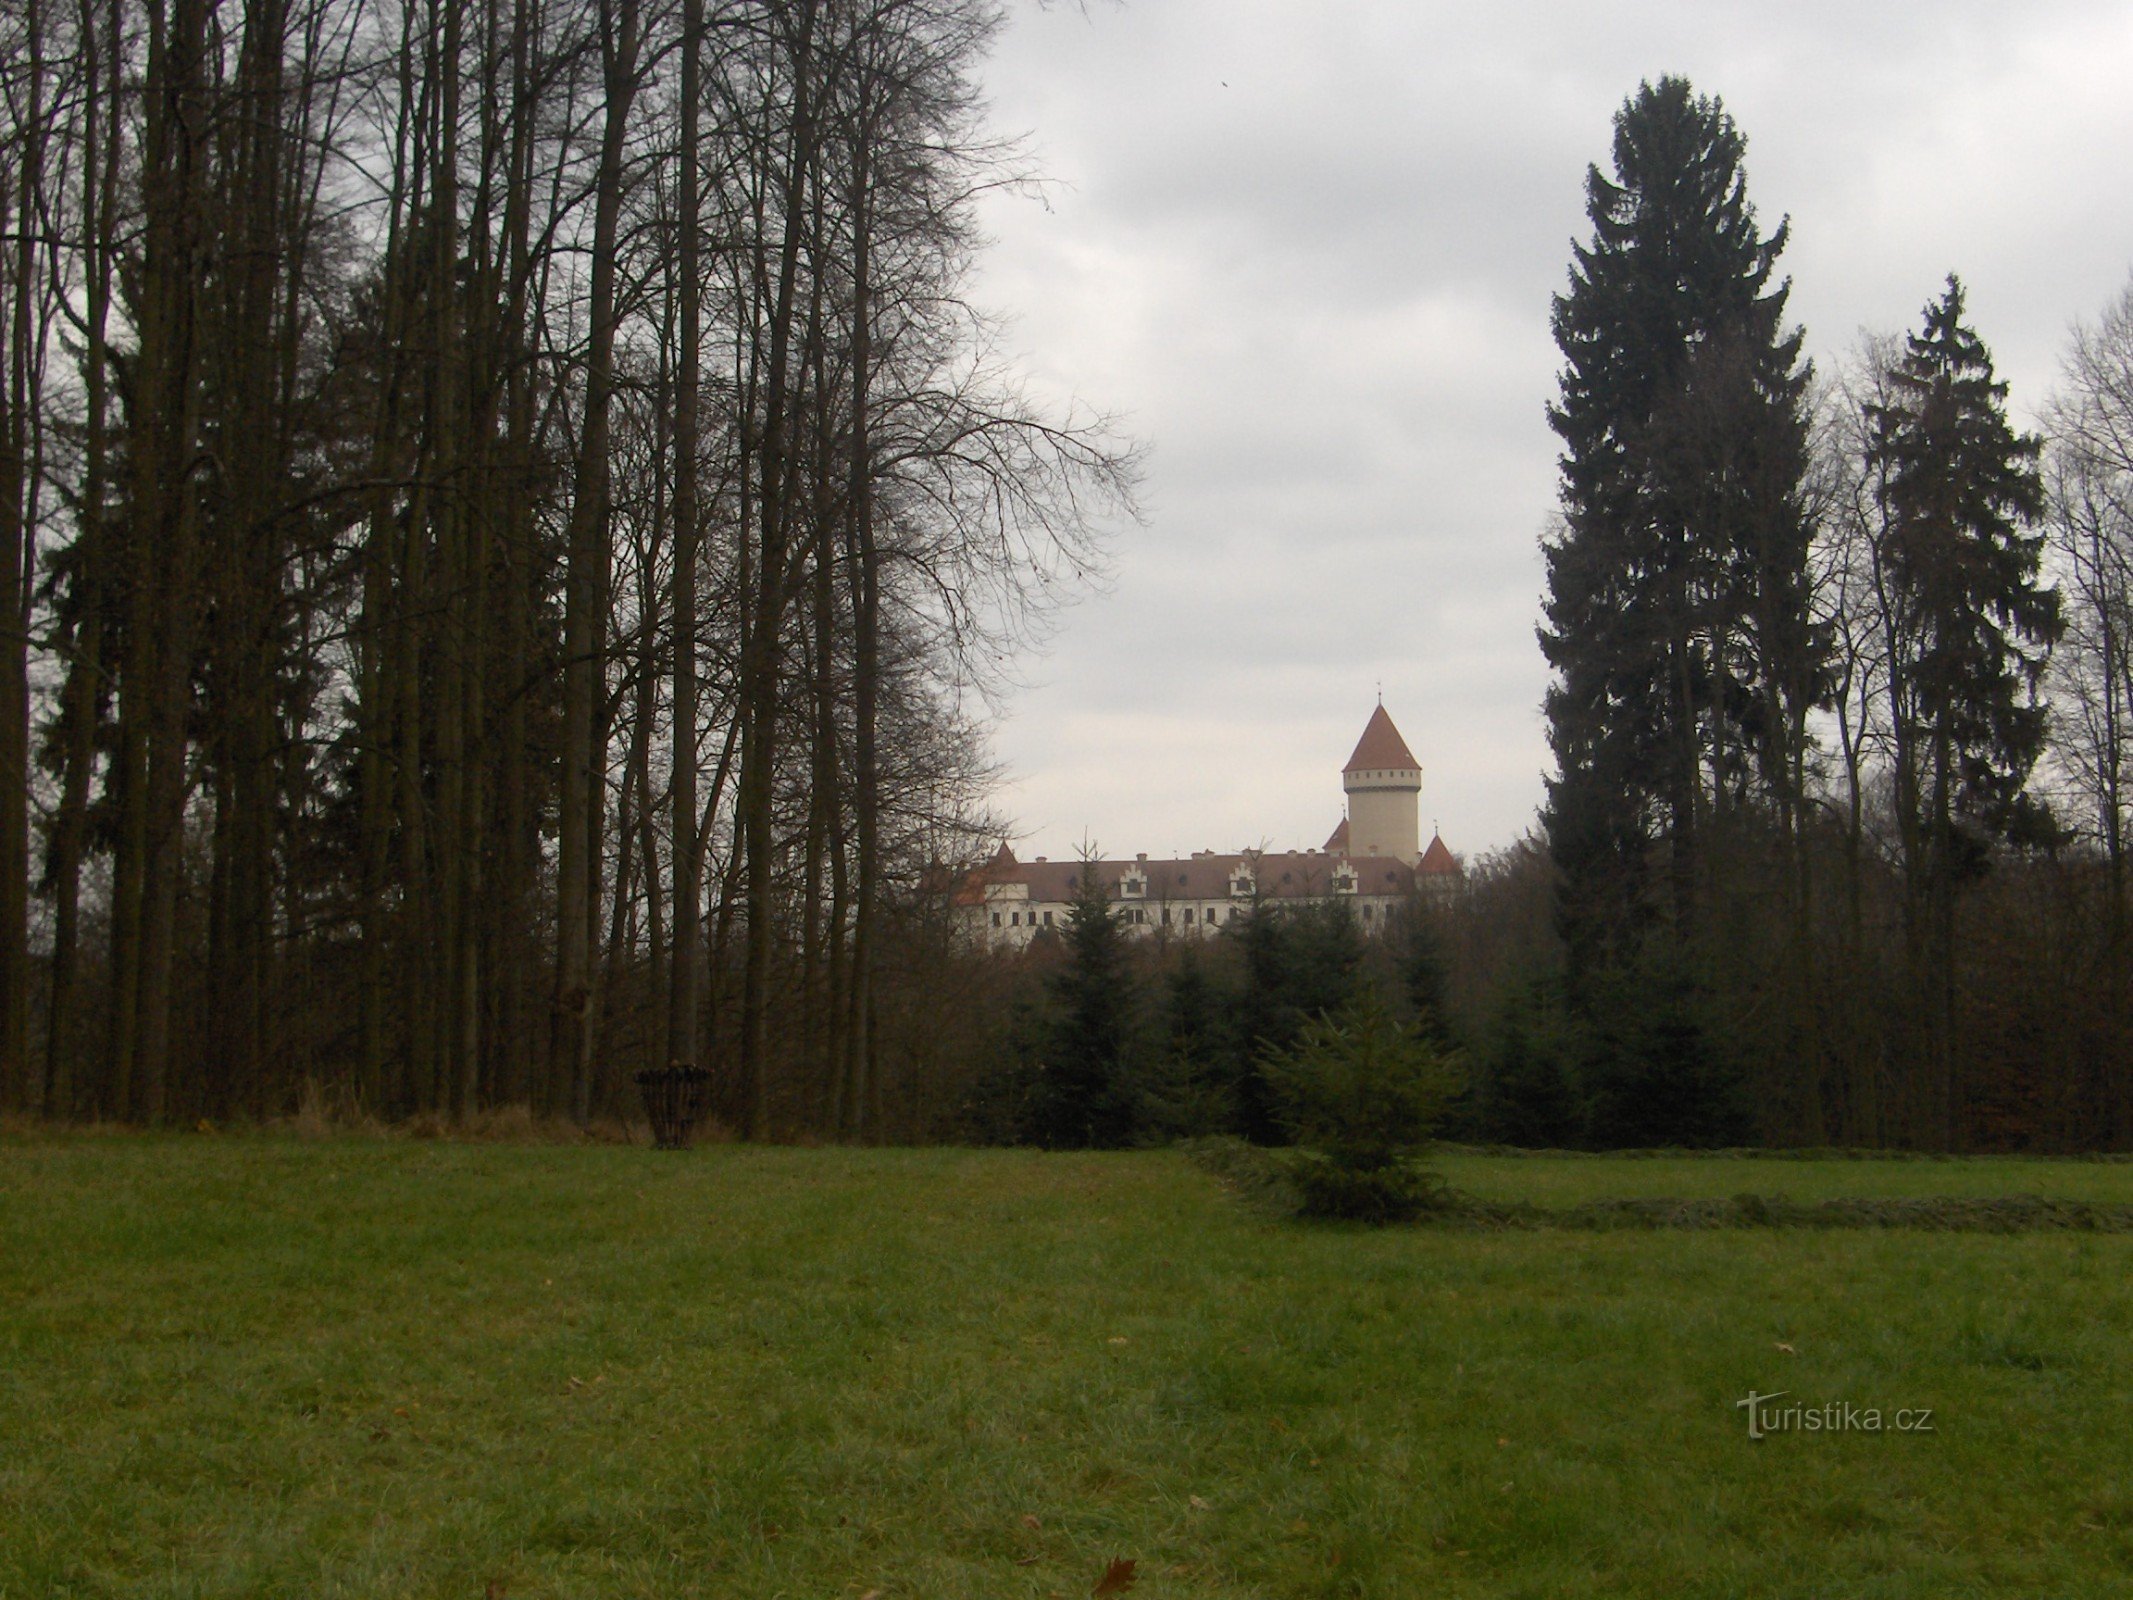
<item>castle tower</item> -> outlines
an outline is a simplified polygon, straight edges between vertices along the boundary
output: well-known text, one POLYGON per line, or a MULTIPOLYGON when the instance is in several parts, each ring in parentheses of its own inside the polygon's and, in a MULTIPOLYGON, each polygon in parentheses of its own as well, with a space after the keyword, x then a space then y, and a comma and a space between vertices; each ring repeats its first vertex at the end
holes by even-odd
POLYGON ((1354 859, 1376 855, 1414 864, 1422 854, 1419 836, 1419 793, 1422 781, 1422 770, 1380 701, 1342 773, 1348 801, 1346 853, 1354 859))

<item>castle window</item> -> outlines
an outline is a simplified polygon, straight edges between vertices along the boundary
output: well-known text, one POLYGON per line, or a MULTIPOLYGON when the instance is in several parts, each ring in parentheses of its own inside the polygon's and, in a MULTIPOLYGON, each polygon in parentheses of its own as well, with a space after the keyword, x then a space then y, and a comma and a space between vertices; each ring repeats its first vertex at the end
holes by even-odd
POLYGON ((1020 926, 1020 916, 1019 912, 1010 913, 1010 925, 1015 926, 1020 926))
POLYGON ((1050 927, 1053 923, 1053 912, 1049 910, 1043 911, 1043 924, 1050 927))
POLYGON ((991 925, 995 928, 1002 926, 1002 917, 999 912, 995 911, 991 913, 991 925))
POLYGON ((1191 925, 1194 920, 1193 908, 1187 907, 1182 911, 1182 920, 1184 924, 1191 925))
POLYGON ((1171 914, 1170 910, 1167 906, 1162 909, 1161 920, 1164 925, 1168 925, 1171 920, 1171 914))

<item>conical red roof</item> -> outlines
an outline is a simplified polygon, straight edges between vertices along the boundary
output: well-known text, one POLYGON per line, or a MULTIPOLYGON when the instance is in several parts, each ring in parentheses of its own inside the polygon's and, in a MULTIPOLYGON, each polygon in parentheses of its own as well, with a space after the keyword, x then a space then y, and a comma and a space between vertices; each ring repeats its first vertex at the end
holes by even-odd
POLYGON ((1438 875, 1445 874, 1455 874, 1460 870, 1455 859, 1439 835, 1434 835, 1417 865, 1418 873, 1438 875))
POLYGON ((1322 847, 1324 852, 1334 854, 1345 853, 1349 846, 1349 820, 1344 817, 1322 847))
POLYGON ((1375 709, 1352 755, 1344 768, 1344 773, 1366 770, 1406 770, 1420 772, 1420 766, 1381 703, 1375 709))

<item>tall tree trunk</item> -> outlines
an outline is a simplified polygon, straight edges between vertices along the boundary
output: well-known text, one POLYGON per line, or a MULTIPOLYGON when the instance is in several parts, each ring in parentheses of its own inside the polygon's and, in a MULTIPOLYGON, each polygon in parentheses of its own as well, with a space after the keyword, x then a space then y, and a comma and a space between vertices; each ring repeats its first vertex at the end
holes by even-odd
POLYGON ((817 0, 796 0, 788 25, 792 102, 779 185, 777 216, 781 231, 768 319, 769 351, 759 398, 762 414, 757 462, 755 586, 745 600, 738 708, 743 730, 737 812, 744 860, 745 940, 740 1050, 743 1132, 752 1140, 769 1134, 768 1017, 771 960, 776 932, 772 902, 773 820, 779 713, 780 637, 788 603, 787 580, 794 501, 794 455, 790 417, 793 318, 815 137, 813 34, 817 0))
POLYGON ((10 95, 19 95, 13 195, 5 197, 16 215, 3 279, 8 287, 3 413, 0 417, 0 1108, 42 1105, 42 1087, 32 1084, 29 1039, 28 869, 28 767, 29 763, 28 606, 36 479, 33 439, 41 427, 41 373, 42 209, 45 181, 43 0, 25 0, 23 18, 29 53, 10 95))
POLYGON ((875 1092, 873 995, 876 915, 880 874, 879 817, 880 788, 877 747, 880 683, 880 569, 875 540, 871 425, 873 369, 872 316, 872 120, 862 114, 854 142, 851 214, 854 241, 851 382, 851 447, 847 505, 848 582, 854 621, 854 752, 853 799, 857 857, 848 1012, 844 1032, 843 1097, 846 1109, 845 1135, 855 1140, 867 1136, 869 1100, 875 1092))
POLYGON ((701 852, 698 818, 697 589, 701 513, 699 496, 702 297, 700 160, 704 0, 683 0, 678 241, 679 341, 674 412, 674 538, 671 608, 672 646, 670 812, 672 891, 672 968, 667 1004, 663 1061, 669 1065, 692 1067, 699 1058, 699 924, 701 852))
POLYGON ((171 0, 150 7, 148 55, 143 90, 143 225, 136 338, 129 627, 121 678, 121 822, 114 876, 112 1081, 122 1114, 151 1124, 164 1120, 167 1107, 175 922, 184 851, 187 739, 196 607, 197 496, 192 480, 198 432, 198 286, 209 120, 205 80, 205 0, 171 0))
POLYGON ((78 564, 75 576, 81 598, 72 629, 72 654, 62 695, 63 757, 61 797, 53 832, 54 952, 47 1028, 46 1115, 69 1118, 80 1109, 74 1014, 80 975, 80 891, 88 831, 88 806, 96 758, 96 737, 103 704, 105 610, 109 539, 107 493, 107 329, 114 255, 113 240, 122 127, 118 120, 118 0, 101 13, 95 0, 82 0, 79 26, 83 52, 82 216, 88 251, 84 267, 84 441, 78 564), (99 31, 108 18, 109 38, 99 31))
POLYGON ((601 764, 595 721, 596 698, 600 696, 604 559, 608 538, 609 440, 616 310, 615 250, 622 195, 622 158, 627 122, 637 85, 638 0, 602 0, 601 19, 606 110, 595 202, 584 416, 567 537, 564 637, 563 753, 557 879, 557 965, 551 1020, 551 1064, 568 1078, 572 1114, 581 1124, 591 1118, 591 934, 596 866, 592 831, 601 764))

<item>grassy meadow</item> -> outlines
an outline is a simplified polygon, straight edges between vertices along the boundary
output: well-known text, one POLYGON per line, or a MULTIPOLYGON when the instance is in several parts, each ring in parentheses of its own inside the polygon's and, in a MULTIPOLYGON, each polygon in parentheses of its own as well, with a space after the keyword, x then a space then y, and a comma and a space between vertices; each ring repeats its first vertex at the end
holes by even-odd
MULTIPOLYGON (((1134 1597, 1483 1596, 2121 1596, 2133 1556, 2133 1235, 1777 1230, 1599 1233, 1312 1227, 1258 1216, 1180 1155, 522 1146, 230 1136, 19 1136, 0 1141, 0 1596, 1020 1597, 1087 1596, 1114 1557, 1136 1562, 1134 1597), (1931 1409, 1931 1431, 1747 1435, 1748 1391, 1858 1407, 1931 1409)), ((2032 1194, 2133 1199, 2133 1166, 2068 1163, 1519 1160, 1455 1154, 1445 1166, 1462 1189, 1553 1204, 1618 1194, 2032 1194)))

